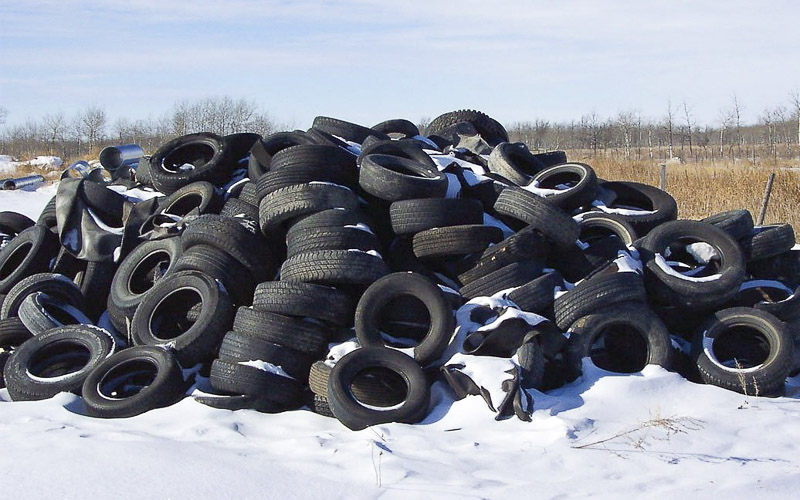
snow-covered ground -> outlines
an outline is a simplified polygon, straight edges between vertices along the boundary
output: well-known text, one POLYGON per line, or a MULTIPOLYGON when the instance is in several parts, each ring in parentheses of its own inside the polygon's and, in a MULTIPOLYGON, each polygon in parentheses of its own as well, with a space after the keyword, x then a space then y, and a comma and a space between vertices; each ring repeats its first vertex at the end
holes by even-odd
MULTIPOLYGON (((587 364, 582 379, 547 394, 531 391, 536 407, 529 424, 515 419, 497 422, 480 396, 454 402, 446 386, 434 385, 431 415, 419 425, 386 424, 353 433, 334 420, 301 410, 272 416, 245 409, 234 412, 209 408, 187 398, 176 405, 127 419, 104 420, 81 416, 81 398, 67 393, 39 402, 10 402, 6 389, 0 390, 0 464, 3 498, 378 498, 539 498, 596 496, 602 498, 707 498, 793 498, 800 485, 800 376, 789 380, 785 397, 771 399, 747 397, 710 386, 695 385, 654 365, 632 376, 606 373, 587 364)), ((33 193, 0 192, 0 210, 18 210, 34 218, 54 192, 52 186, 33 193)))
POLYGON ((0 175, 7 176, 14 176, 20 167, 30 166, 44 168, 51 170, 57 170, 64 164, 61 158, 54 156, 39 156, 27 161, 21 161, 8 155, 0 155, 0 175))

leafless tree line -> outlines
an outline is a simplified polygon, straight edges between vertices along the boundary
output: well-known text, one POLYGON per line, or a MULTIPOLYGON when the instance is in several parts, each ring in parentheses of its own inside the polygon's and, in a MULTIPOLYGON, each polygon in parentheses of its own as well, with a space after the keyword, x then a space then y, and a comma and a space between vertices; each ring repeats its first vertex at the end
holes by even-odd
POLYGON ((684 161, 706 161, 739 160, 760 163, 800 157, 800 91, 791 94, 786 103, 764 109, 755 123, 743 123, 742 116, 743 108, 737 96, 733 94, 729 105, 719 113, 719 118, 713 123, 699 124, 695 118, 690 104, 686 100, 679 103, 667 102, 666 111, 662 117, 654 119, 634 110, 623 111, 612 117, 603 117, 594 112, 582 116, 580 120, 568 122, 551 122, 543 119, 513 124, 508 128, 512 140, 524 142, 536 150, 566 149, 571 150, 584 150, 594 155, 617 156, 628 158, 662 160, 677 157, 684 161))
POLYGON ((277 127, 273 119, 253 102, 229 97, 221 97, 189 102, 185 101, 176 102, 170 110, 159 117, 134 120, 119 118, 112 122, 102 107, 92 105, 73 116, 69 116, 60 111, 46 114, 37 120, 29 120, 21 124, 3 127, 9 112, 0 106, 0 153, 25 158, 46 154, 55 155, 71 160, 96 154, 103 146, 133 143, 139 144, 147 152, 153 152, 163 143, 178 136, 201 131, 209 131, 224 135, 239 132, 254 132, 267 135, 275 131, 277 127))
MULTIPOLYGON (((743 123, 743 106, 735 94, 714 123, 700 124, 696 121, 691 103, 667 101, 665 114, 658 118, 649 117, 636 110, 623 111, 612 117, 604 117, 592 112, 570 122, 552 122, 544 119, 510 124, 508 128, 511 140, 524 142, 534 150, 583 150, 595 155, 617 156, 626 158, 662 160, 677 157, 685 161, 705 161, 742 160, 754 163, 800 158, 800 90, 790 95, 786 103, 764 109, 755 123, 743 123)), ((208 131, 224 134, 247 131, 265 135, 286 127, 279 126, 252 101, 223 97, 176 102, 171 109, 159 117, 135 120, 120 118, 112 122, 103 108, 93 105, 72 117, 60 112, 50 113, 37 120, 29 120, 19 125, 3 126, 9 113, 0 105, 0 153, 25 158, 43 154, 57 155, 69 160, 95 154, 105 145, 136 143, 151 153, 165 142, 175 137, 193 132, 208 131)), ((422 118, 421 130, 428 120, 422 118)))

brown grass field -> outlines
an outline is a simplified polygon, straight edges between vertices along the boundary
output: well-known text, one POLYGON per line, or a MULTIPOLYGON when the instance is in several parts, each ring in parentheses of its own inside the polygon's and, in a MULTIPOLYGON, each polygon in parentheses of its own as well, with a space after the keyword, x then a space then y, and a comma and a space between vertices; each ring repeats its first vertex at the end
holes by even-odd
MULTIPOLYGON (((668 164, 666 190, 677 200, 680 219, 699 219, 718 212, 735 209, 748 209, 755 220, 758 215, 767 180, 772 171, 776 176, 764 223, 792 223, 796 233, 800 234, 800 170, 793 170, 780 166, 753 166, 716 163, 668 164)), ((589 164, 595 168, 598 177, 609 180, 627 180, 645 183, 655 186, 659 185, 659 163, 648 160, 633 160, 621 158, 593 157, 584 153, 567 151, 568 159, 589 164)))
MULTIPOLYGON (((749 210, 755 220, 758 214, 769 174, 775 172, 776 176, 764 224, 788 222, 792 224, 796 233, 800 234, 800 166, 795 162, 782 161, 778 163, 754 166, 748 161, 733 162, 668 163, 666 190, 677 200, 680 219, 700 219, 716 212, 742 208, 749 210)), ((646 159, 638 160, 621 157, 593 156, 590 151, 567 151, 568 160, 590 164, 596 170, 598 177, 609 180, 626 180, 639 182, 659 186, 659 161, 646 159)), ((57 180, 61 170, 54 171, 33 167, 21 169, 16 176, 42 174, 48 180, 57 180)), ((85 159, 96 159, 98 155, 87 155, 85 159)))

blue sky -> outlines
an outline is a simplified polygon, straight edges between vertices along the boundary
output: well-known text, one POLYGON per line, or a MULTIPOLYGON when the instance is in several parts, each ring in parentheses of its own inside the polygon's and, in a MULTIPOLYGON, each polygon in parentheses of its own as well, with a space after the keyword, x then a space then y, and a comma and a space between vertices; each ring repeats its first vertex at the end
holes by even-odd
POLYGON ((278 121, 306 129, 316 115, 330 115, 368 125, 390 118, 403 117, 413 120, 460 108, 481 109, 504 123, 535 119, 570 120, 592 111, 606 117, 630 109, 658 119, 665 113, 668 98, 677 104, 686 99, 697 121, 714 123, 736 92, 747 120, 755 120, 767 106, 788 103, 788 92, 800 88, 800 3, 793 1, 607 1, 418 1, 387 2, 354 0, 303 1, 185 0, 57 0, 0 0, 0 106, 8 109, 10 125, 60 110, 69 115, 91 104, 103 106, 111 117, 142 118, 161 115, 177 100, 226 95, 253 100, 278 121))

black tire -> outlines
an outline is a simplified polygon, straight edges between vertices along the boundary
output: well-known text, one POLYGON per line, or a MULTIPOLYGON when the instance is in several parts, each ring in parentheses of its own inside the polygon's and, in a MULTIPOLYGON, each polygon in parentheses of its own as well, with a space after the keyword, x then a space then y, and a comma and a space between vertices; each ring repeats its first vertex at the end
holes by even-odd
POLYGON ((515 262, 483 276, 461 287, 460 291, 461 295, 470 299, 481 296, 490 296, 501 291, 522 286, 541 275, 543 268, 543 262, 534 260, 526 260, 528 261, 515 262))
POLYGON ((136 311, 131 322, 131 337, 136 345, 170 346, 181 365, 188 367, 214 357, 225 333, 230 330, 234 314, 231 300, 227 292, 221 289, 213 278, 196 271, 182 271, 167 276, 158 282, 143 299, 136 311), (190 313, 195 306, 200 310, 195 320, 190 319, 190 313))
POLYGON ((303 319, 258 310, 248 307, 241 307, 237 310, 233 325, 233 330, 247 335, 256 336, 264 340, 314 356, 318 356, 324 353, 331 337, 331 332, 329 328, 303 319))
POLYGON ((140 159, 136 168, 134 176, 136 183, 147 186, 152 186, 152 178, 150 174, 150 156, 145 156, 140 159))
POLYGON ((288 238, 292 232, 312 230, 325 230, 333 228, 340 228, 346 226, 357 226, 361 225, 369 227, 367 223, 367 217, 359 210, 353 210, 338 208, 334 208, 325 210, 303 217, 292 223, 287 233, 288 238))
POLYGON ((123 418, 138 415, 153 409, 170 406, 183 398, 186 387, 178 362, 169 350, 154 346, 135 346, 119 352, 109 357, 97 366, 89 375, 83 384, 81 392, 88 416, 103 418, 123 418))
POLYGON ((305 399, 305 404, 312 412, 322 416, 333 418, 335 417, 331 410, 327 397, 322 396, 309 392, 308 392, 305 399))
POLYGON ((1 232, 13 237, 20 233, 24 230, 35 225, 35 222, 23 214, 11 211, 2 211, 0 214, 0 232, 1 232))
POLYGON ((275 166, 268 172, 261 176, 257 182, 257 192, 260 199, 280 189, 299 184, 305 184, 311 182, 327 182, 355 188, 358 179, 355 164, 355 160, 351 154, 340 148, 329 146, 313 145, 295 146, 284 150, 276 156, 274 162, 275 166))
POLYGON ((13 352, 7 361, 4 370, 4 378, 10 397, 15 401, 39 400, 49 398, 61 392, 78 392, 89 373, 114 351, 114 341, 104 330, 88 325, 73 325, 53 329, 28 339, 13 352))
POLYGON ((565 330, 579 318, 605 309, 613 304, 628 302, 645 303, 646 295, 643 279, 638 273, 630 272, 600 272, 577 284, 569 291, 555 298, 554 303, 554 309, 556 324, 560 329, 565 330))
POLYGON ((565 210, 571 210, 585 206, 590 206, 595 199, 598 188, 597 176, 591 166, 581 163, 566 163, 544 169, 535 175, 531 182, 540 189, 558 190, 558 192, 544 195, 547 201, 565 210), (565 189, 560 188, 561 184, 569 186, 565 189))
POLYGON ((677 204, 672 196, 656 187, 634 182, 600 182, 600 187, 611 191, 617 196, 609 208, 629 208, 634 207, 643 211, 641 214, 617 214, 628 222, 634 229, 639 236, 643 236, 657 226, 665 222, 677 219, 678 212, 677 204))
POLYGON ((281 267, 281 280, 287 281, 316 283, 330 285, 368 285, 388 274, 388 268, 380 257, 362 251, 332 250, 314 251, 296 255, 286 260, 281 267))
POLYGON ((420 132, 417 126, 408 120, 404 119, 391 119, 379 123, 370 128, 373 131, 387 135, 396 134, 400 135, 405 138, 409 138, 419 136, 420 132))
POLYGON ((773 279, 792 284, 794 286, 800 285, 800 250, 792 250, 772 257, 747 263, 747 271, 755 278, 773 279))
POLYGON ((263 311, 298 317, 309 317, 342 326, 348 326, 353 325, 356 303, 350 295, 336 288, 308 283, 274 281, 261 283, 256 287, 253 299, 253 308, 263 311))
POLYGON ((372 136, 382 140, 386 140, 391 139, 387 134, 359 125, 334 118, 322 116, 316 116, 312 124, 313 128, 324 131, 347 140, 361 144, 367 137, 372 136))
POLYGON ((239 363, 232 363, 218 359, 213 361, 209 381, 214 389, 230 393, 247 395, 270 401, 275 404, 274 411, 279 411, 299 408, 301 404, 303 386, 296 380, 248 365, 239 363))
POLYGON ((359 166, 362 164, 364 157, 370 154, 382 154, 400 157, 419 162, 432 169, 436 169, 437 165, 428 154, 424 151, 420 143, 413 141, 405 141, 387 140, 385 141, 377 141, 364 146, 356 161, 359 166))
POLYGON ((613 214, 608 214, 593 212, 589 212, 580 215, 578 222, 580 229, 578 240, 585 244, 591 245, 600 239, 604 239, 608 236, 616 236, 624 246, 631 246, 639 238, 634 228, 623 218, 613 214))
POLYGON ((561 248, 570 248, 578 238, 580 231, 579 225, 564 211, 550 204, 542 198, 536 195, 518 188, 506 188, 501 192, 494 205, 494 210, 503 215, 525 222, 540 232, 557 246, 561 248))
POLYGON ((180 238, 182 249, 185 251, 194 246, 203 244, 212 246, 229 254, 250 270, 256 279, 266 276, 273 265, 272 258, 266 245, 256 228, 245 219, 213 215, 208 214, 197 218, 189 222, 180 238))
POLYGON ((252 182, 256 182, 261 176, 270 170, 271 166, 272 158, 279 152, 290 147, 312 143, 311 139, 307 137, 305 133, 301 132, 279 132, 270 135, 255 143, 251 149, 248 165, 248 176, 252 182))
POLYGON ((554 271, 540 276, 517 288, 508 294, 508 299, 515 303, 521 310, 538 314, 548 310, 553 305, 555 298, 555 292, 564 289, 564 280, 560 273, 554 271))
POLYGON ((172 270, 174 272, 193 270, 206 274, 222 283, 236 305, 245 305, 250 303, 255 285, 255 281, 251 272, 243 265, 227 253, 209 245, 195 245, 182 253, 177 259, 172 270))
POLYGON ((430 399, 430 387, 420 366, 411 358, 397 351, 376 347, 365 347, 351 352, 338 361, 329 378, 328 395, 331 408, 337 419, 352 430, 360 430, 372 425, 391 422, 416 423, 426 418, 430 399), (361 373, 370 368, 384 368, 401 377, 407 386, 406 398, 400 403, 391 407, 381 408, 367 406, 358 400, 351 389, 352 384, 361 373))
POLYGON ((563 151, 548 151, 550 152, 538 153, 533 155, 537 160, 543 164, 545 168, 551 167, 553 166, 562 164, 567 162, 567 154, 563 151))
POLYGON ((6 387, 2 371, 11 353, 24 342, 33 336, 16 316, 15 317, 0 320, 0 388, 6 387))
POLYGON ((58 234, 58 228, 56 212, 56 198, 54 195, 48 202, 37 220, 36 225, 40 225, 45 227, 52 232, 58 234))
POLYGON ((546 362, 547 362, 542 349, 537 339, 532 340, 523 344, 517 349, 516 354, 518 360, 520 373, 520 383, 521 387, 530 389, 543 390, 543 384, 546 362))
MULTIPOLYGON (((372 373, 367 372, 356 378, 351 385, 351 389, 355 398, 362 403, 373 406, 391 406, 402 400, 405 396, 405 386, 398 380, 394 380, 372 373)), ((321 361, 316 361, 311 367, 309 373, 309 387, 315 395, 323 397, 327 400, 327 391, 331 372, 333 368, 321 361)))
POLYGON ((428 135, 434 135, 441 131, 458 123, 465 121, 471 123, 487 143, 491 146, 495 146, 502 142, 507 142, 509 139, 508 134, 501 124, 487 115, 481 112, 473 110, 458 110, 441 115, 432 120, 428 127, 428 135))
POLYGON ((414 199, 397 201, 391 204, 389 212, 392 228, 395 234, 411 234, 435 228, 462 225, 477 225, 483 223, 483 205, 477 200, 464 198, 458 199, 432 198, 428 199, 414 199))
POLYGON ((430 319, 430 324, 425 335, 413 349, 413 357, 424 366, 436 361, 446 349, 455 328, 455 320, 452 308, 445 298, 437 285, 426 277, 412 273, 393 273, 378 280, 369 287, 359 300, 355 316, 355 333, 362 346, 382 346, 386 343, 381 335, 380 322, 383 309, 395 299, 402 296, 413 296, 424 304, 430 319))
POLYGON ((542 171, 545 167, 528 149, 524 143, 514 143, 504 142, 499 144, 494 148, 489 156, 488 165, 489 170, 502 176, 518 186, 523 186, 528 184, 532 181, 532 176, 542 171))
POLYGON ((0 294, 7 294, 13 286, 32 274, 48 271, 50 260, 55 257, 59 249, 58 238, 44 226, 36 225, 21 232, 0 250, 0 294))
POLYGON ((82 310, 84 306, 84 297, 79 287, 72 281, 62 274, 48 273, 38 273, 23 279, 10 290, 3 301, 0 310, 0 319, 17 316, 20 305, 27 296, 37 292, 44 292, 53 299, 62 301, 82 310))
POLYGON ((92 298, 87 302, 86 300, 83 310, 94 320, 98 319, 101 314, 106 310, 107 302, 111 287, 112 282, 118 268, 117 264, 111 261, 96 261, 94 262, 83 262, 83 267, 79 270, 74 279, 75 283, 79 286, 82 294, 84 298, 92 298))
POLYGON ((754 222, 751 214, 748 210, 740 209, 718 213, 702 219, 701 222, 709 223, 724 231, 737 241, 750 235, 754 227, 754 222))
POLYGON ((145 242, 136 247, 121 263, 112 281, 107 303, 110 318, 118 331, 125 333, 129 331, 127 323, 131 318, 147 292, 164 276, 172 272, 178 259, 182 252, 179 239, 174 237, 145 242))
POLYGON ((150 163, 150 174, 153 185, 157 190, 168 195, 173 193, 182 187, 197 181, 207 181, 217 185, 224 183, 235 163, 235 159, 231 155, 231 149, 224 143, 223 138, 215 134, 204 132, 181 136, 161 146, 151 158, 150 163), (180 168, 188 163, 194 167, 186 170, 180 168))
POLYGON ((791 369, 794 351, 793 342, 783 323, 769 313, 749 308, 731 308, 716 312, 698 329, 693 340, 692 351, 702 378, 706 383, 748 395, 779 395, 783 393, 785 379, 791 369))
POLYGON ((430 259, 460 255, 466 255, 485 251, 489 246, 503 240, 503 232, 499 227, 478 225, 464 225, 430 229, 415 234, 413 238, 413 252, 419 259, 430 259))
POLYGON ((257 192, 257 184, 253 181, 245 182, 236 198, 244 202, 256 207, 258 206, 260 199, 257 192))
POLYGON ((440 198, 446 195, 448 184, 447 178, 442 172, 430 167, 424 163, 396 156, 381 154, 371 154, 363 157, 359 177, 359 185, 368 193, 382 200, 391 202, 408 199, 433 198, 440 198))
POLYGON ((240 199, 234 198, 229 198, 225 203, 220 212, 220 215, 234 218, 245 218, 257 223, 259 217, 258 206, 246 202, 240 199))
POLYGON ((747 280, 742 283, 733 302, 737 307, 751 307, 765 311, 784 321, 789 321, 800 316, 800 287, 793 291, 781 282, 761 280, 747 280))
POLYGON ((223 204, 222 196, 217 191, 213 184, 206 182, 194 182, 181 188, 168 196, 159 206, 159 213, 165 213, 178 216, 183 217, 193 212, 200 215, 209 213, 218 214, 223 204))
POLYGON ((233 162, 237 162, 248 157, 251 149, 256 143, 263 138, 260 134, 245 132, 243 133, 235 133, 224 136, 223 140, 233 162))
POLYGON ((268 362, 283 369, 290 376, 303 383, 308 380, 310 367, 314 361, 315 356, 274 343, 257 336, 235 331, 229 331, 224 337, 219 350, 219 359, 230 362, 253 361, 259 360, 268 362))
POLYGON ((500 242, 490 247, 483 252, 456 265, 454 269, 461 284, 465 285, 501 268, 513 263, 529 260, 544 260, 547 255, 547 244, 539 233, 529 226, 500 242))
POLYGON ((63 326, 80 324, 93 325, 91 319, 79 309, 74 306, 52 298, 43 292, 34 292, 26 297, 19 306, 18 313, 20 319, 28 330, 33 334, 37 335, 49 330, 63 326))
POLYGON ((300 253, 318 250, 347 250, 352 249, 366 251, 379 251, 380 245, 376 237, 372 232, 357 228, 349 227, 341 227, 322 230, 316 229, 311 229, 303 231, 290 231, 287 235, 286 241, 287 249, 287 257, 291 257, 300 253))
POLYGON ((204 393, 196 393, 192 392, 192 397, 195 401, 202 404, 213 408, 233 411, 245 409, 258 409, 260 401, 257 397, 247 395, 227 394, 223 395, 204 393))
POLYGON ((722 230, 709 224, 695 221, 671 221, 658 226, 640 241, 640 251, 645 273, 645 284, 650 295, 660 302, 689 309, 709 309, 723 304, 735 296, 745 276, 744 259, 739 244, 722 230), (718 279, 706 280, 702 278, 685 277, 676 273, 669 272, 664 268, 666 264, 663 258, 669 245, 681 239, 707 243, 713 248, 719 258, 715 275, 719 275, 718 279))
POLYGON ((295 185, 280 189, 263 198, 259 206, 259 220, 261 229, 264 234, 269 233, 292 219, 317 212, 333 208, 358 209, 358 197, 348 188, 340 185, 312 182, 307 184, 295 185))
POLYGON ((570 335, 565 358, 572 375, 581 374, 582 358, 590 357, 595 365, 608 371, 626 373, 640 372, 647 364, 655 364, 670 369, 672 356, 671 341, 667 328, 655 314, 642 304, 615 304, 615 305, 577 319, 569 328, 570 335))
POLYGON ((775 224, 777 225, 762 226, 754 228, 748 235, 739 240, 746 262, 756 261, 766 259, 790 251, 796 243, 794 231, 790 224, 775 224))

